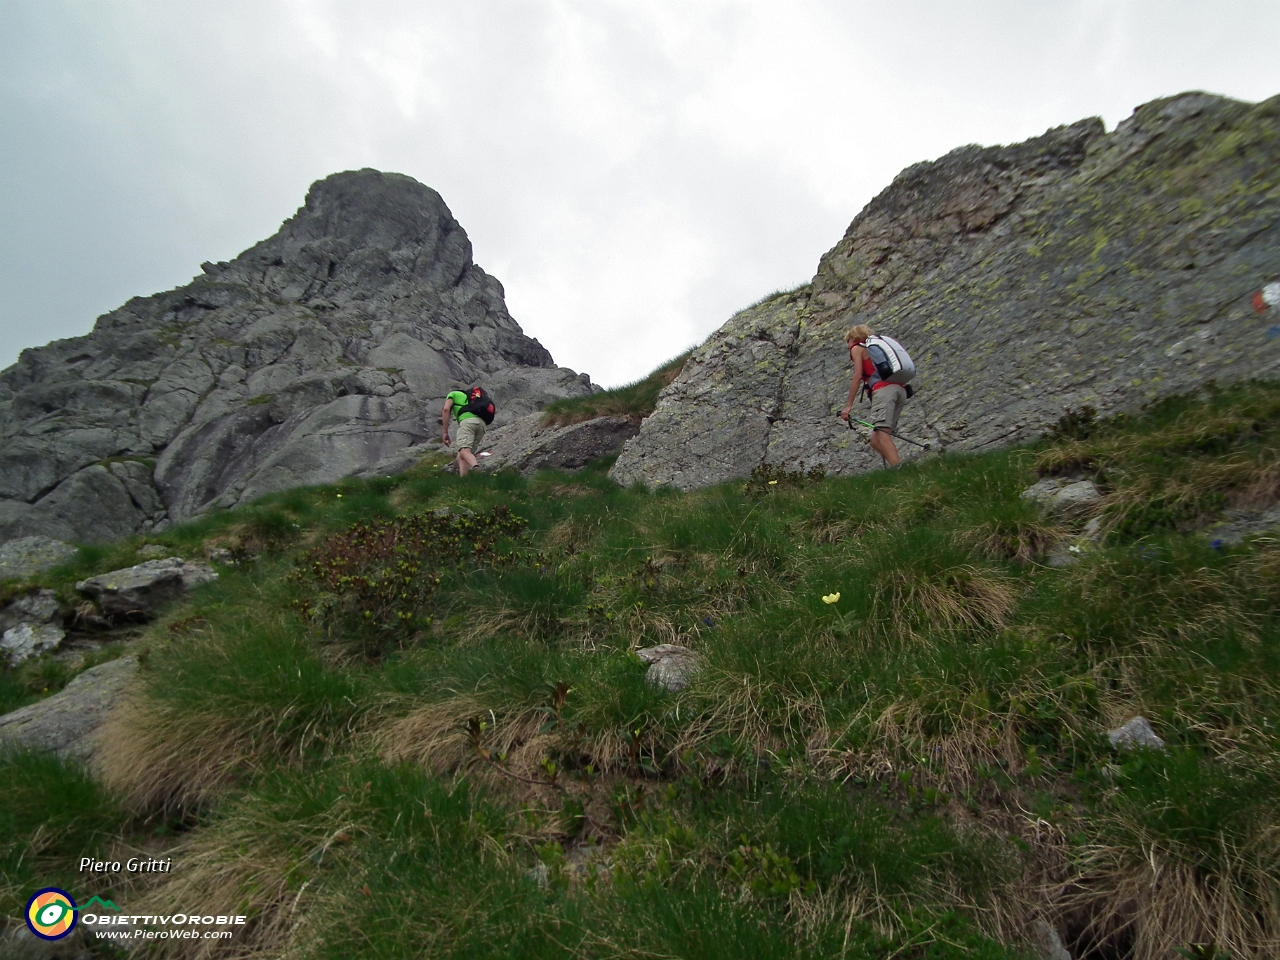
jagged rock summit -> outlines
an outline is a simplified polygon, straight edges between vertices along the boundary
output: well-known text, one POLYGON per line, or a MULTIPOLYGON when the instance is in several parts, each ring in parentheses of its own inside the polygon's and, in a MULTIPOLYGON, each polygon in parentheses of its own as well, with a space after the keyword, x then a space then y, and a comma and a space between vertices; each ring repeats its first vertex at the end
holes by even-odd
POLYGON ((369 471, 429 438, 446 391, 481 380, 500 401, 499 423, 533 412, 550 400, 591 392, 589 377, 556 366, 546 349, 523 333, 506 309, 502 285, 473 262, 470 242, 438 193, 408 177, 366 169, 333 175, 312 185, 303 207, 272 236, 229 262, 202 265, 204 275, 178 290, 135 299, 99 318, 91 334, 24 351, 15 365, 0 373, 0 542, 32 534, 70 540, 112 540, 189 517, 211 507, 235 505, 269 492, 369 471))
MULTIPOLYGON (((1280 374, 1280 287, 1270 287, 1280 276, 1280 97, 1253 105, 1195 92, 1147 103, 1108 135, 1099 119, 1084 120, 1010 147, 963 147, 936 161, 911 166, 859 213, 840 242, 822 258, 812 283, 735 315, 694 353, 614 466, 614 479, 688 489, 744 476, 763 463, 846 474, 880 466, 862 435, 849 431, 835 414, 844 404, 851 372, 842 334, 859 321, 906 344, 917 361, 916 397, 903 414, 900 432, 940 449, 981 450, 1031 439, 1059 420, 1066 408, 1118 412, 1213 381, 1220 384, 1280 374)), ((899 444, 906 457, 920 455, 916 448, 899 444)))

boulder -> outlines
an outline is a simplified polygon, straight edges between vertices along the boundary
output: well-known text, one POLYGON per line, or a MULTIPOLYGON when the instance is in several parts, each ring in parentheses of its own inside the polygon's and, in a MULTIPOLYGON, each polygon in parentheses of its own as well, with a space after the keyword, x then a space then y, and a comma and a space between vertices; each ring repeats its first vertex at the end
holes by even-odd
POLYGON ((55 650, 66 636, 65 631, 59 625, 47 623, 22 623, 5 631, 0 638, 0 650, 7 658, 9 667, 15 667, 36 656, 55 650))
POLYGON ((1051 568, 1064 568, 1073 565, 1078 562, 1083 551, 1081 545, 1064 543, 1059 542, 1052 547, 1047 554, 1045 562, 1051 568))
POLYGON ((21 580, 29 578, 40 572, 70 561, 78 554, 77 548, 68 543, 45 536, 36 535, 15 538, 0 544, 0 580, 21 580))
POLYGON ((0 540, 31 534, 100 542, 148 532, 212 508, 236 505, 287 487, 324 483, 407 462, 402 453, 433 441, 444 396, 450 389, 482 382, 498 403, 498 425, 534 412, 552 400, 590 393, 590 378, 557 366, 539 342, 526 336, 506 308, 502 285, 473 262, 470 241, 438 193, 406 176, 365 169, 333 175, 312 185, 304 205, 277 233, 229 262, 204 265, 203 275, 177 290, 135 299, 99 318, 91 334, 27 350, 0 379, 0 540))
POLYGON ((1165 742, 1159 737, 1146 719, 1140 715, 1134 717, 1121 726, 1108 732, 1108 738, 1112 746, 1119 749, 1132 749, 1141 747, 1151 749, 1161 750, 1165 749, 1165 742))
POLYGON ((1268 534, 1280 530, 1280 505, 1273 505, 1264 509, 1238 508, 1228 508, 1224 513, 1226 519, 1212 525, 1205 531, 1210 540, 1217 545, 1235 545, 1241 543, 1249 536, 1268 534))
POLYGON ((533 414, 488 432, 481 448, 490 455, 480 459, 478 468, 487 471, 510 469, 529 474, 545 469, 575 470, 598 458, 616 454, 627 440, 639 433, 639 425, 627 417, 617 416, 600 417, 566 426, 542 426, 540 414, 533 414))
POLYGON ((95 734, 112 708, 128 688, 136 671, 137 663, 133 657, 127 656, 87 670, 71 680, 64 689, 56 694, 0 717, 0 744, 7 743, 26 749, 53 751, 86 762, 95 750, 95 734))
POLYGON ((1034 501, 1051 514, 1067 518, 1076 517, 1086 514, 1095 508, 1102 500, 1102 494, 1092 480, 1057 477, 1045 477, 1021 493, 1022 498, 1034 501))
POLYGON ((126 568, 89 578, 76 584, 77 591, 95 601, 105 616, 115 619, 150 619, 165 605, 193 587, 217 579, 218 573, 208 564, 185 561, 177 556, 164 559, 151 560, 126 568))
MULTIPOLYGON (((772 297, 735 315, 695 351, 620 455, 611 475, 619 482, 688 489, 745 477, 762 464, 843 475, 881 467, 865 439, 838 419, 852 376, 843 334, 860 321, 902 342, 916 361, 915 396, 902 412, 901 433, 941 450, 983 451, 1035 439, 1059 421, 1065 408, 1091 407, 1103 415, 1135 411, 1159 397, 1198 390, 1211 377, 1223 383, 1280 375, 1280 339, 1268 338, 1278 307, 1255 308, 1252 294, 1275 277, 1280 239, 1280 146, 1275 117, 1280 97, 1257 105, 1189 92, 1143 105, 1109 134, 1099 119, 1084 120, 1013 146, 964 146, 935 161, 909 166, 855 217, 842 239, 824 255, 810 284, 772 297)), ((912 445, 899 445, 905 460, 928 455, 912 445)))
POLYGON ((660 644, 653 647, 640 649, 635 652, 639 658, 650 665, 646 673, 646 679, 650 684, 675 692, 685 689, 700 666, 698 654, 687 648, 671 644, 660 644))
POLYGON ((41 624, 53 622, 60 615, 61 607, 54 590, 43 589, 16 597, 0 611, 0 633, 23 623, 41 624))

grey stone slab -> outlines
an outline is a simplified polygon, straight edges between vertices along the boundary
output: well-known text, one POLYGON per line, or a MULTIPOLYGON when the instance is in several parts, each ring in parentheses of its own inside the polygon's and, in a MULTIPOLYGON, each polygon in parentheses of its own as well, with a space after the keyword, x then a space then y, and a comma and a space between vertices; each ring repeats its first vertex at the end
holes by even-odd
POLYGON ((52 751, 81 760, 89 760, 95 748, 95 734, 109 713, 130 686, 138 665, 132 656, 127 656, 90 669, 75 677, 61 692, 0 717, 0 743, 24 749, 52 751))
POLYGON ((40 572, 70 561, 78 554, 77 548, 66 542, 43 536, 37 535, 13 538, 0 544, 0 579, 26 579, 40 572))
POLYGON ((8 666, 15 667, 34 657, 56 650, 66 635, 62 627, 56 624, 23 622, 4 631, 0 638, 0 652, 7 660, 8 666))
POLYGON ((1161 750, 1165 748, 1165 741, 1158 736, 1148 721, 1140 715, 1134 717, 1116 729, 1109 731, 1108 736, 1110 743, 1115 747, 1125 749, 1132 749, 1138 747, 1161 750))
POLYGON ((146 561, 136 565, 89 578, 76 584, 76 590, 95 601, 105 617, 116 619, 148 619, 155 616, 163 607, 194 587, 217 579, 218 575, 209 564, 184 561, 180 556, 146 561))

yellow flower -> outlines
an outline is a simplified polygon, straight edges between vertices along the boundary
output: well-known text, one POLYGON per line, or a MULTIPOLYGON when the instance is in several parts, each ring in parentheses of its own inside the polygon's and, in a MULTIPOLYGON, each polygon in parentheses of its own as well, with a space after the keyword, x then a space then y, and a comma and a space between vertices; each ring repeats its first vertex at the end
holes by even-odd
POLYGON ((774 480, 770 480, 768 481, 768 485, 775 485, 779 482, 775 479, 774 480))
POLYGON ((822 599, 825 604, 836 604, 840 599, 841 593, 836 592, 831 594, 822 596, 822 599))

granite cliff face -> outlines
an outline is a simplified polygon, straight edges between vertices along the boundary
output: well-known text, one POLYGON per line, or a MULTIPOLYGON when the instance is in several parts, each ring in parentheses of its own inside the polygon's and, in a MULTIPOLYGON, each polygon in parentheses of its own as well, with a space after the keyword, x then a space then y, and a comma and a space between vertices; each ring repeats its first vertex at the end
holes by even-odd
MULTIPOLYGON (((906 408, 899 430, 938 449, 980 450, 1031 439, 1072 409, 1090 405, 1107 415, 1214 380, 1219 384, 1280 374, 1280 310, 1252 297, 1280 275, 1280 97, 1255 105, 1192 92, 1144 105, 1109 135, 1096 118, 1063 127, 1013 147, 966 147, 904 171, 855 218, 842 240, 822 258, 812 283, 735 315, 695 353, 615 464, 614 479, 688 489, 743 476, 762 463, 848 474, 880 465, 863 438, 834 416, 844 403, 851 373, 842 337, 849 326, 860 321, 903 342, 917 360, 916 399, 906 408)), ((899 444, 907 458, 920 452, 899 444)))
POLYGON ((31 534, 85 540, 113 540, 217 506, 230 506, 276 490, 404 464, 406 449, 430 440, 444 394, 458 385, 482 381, 500 402, 499 423, 534 411, 550 400, 591 392, 588 376, 555 366, 550 355, 510 318, 500 283, 472 262, 471 243, 438 194, 407 176, 364 170, 334 175, 313 185, 303 207, 275 234, 228 263, 203 264, 204 276, 177 290, 133 300, 99 319, 91 334, 27 350, 0 377, 0 541, 31 534))

